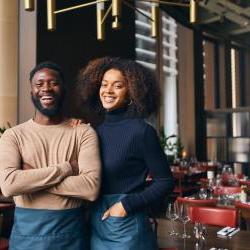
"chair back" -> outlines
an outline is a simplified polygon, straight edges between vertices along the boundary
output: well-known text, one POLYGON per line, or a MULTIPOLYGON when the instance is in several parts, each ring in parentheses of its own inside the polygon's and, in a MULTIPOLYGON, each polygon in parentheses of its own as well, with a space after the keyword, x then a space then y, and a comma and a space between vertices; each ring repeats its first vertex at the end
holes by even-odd
POLYGON ((192 222, 199 222, 204 224, 220 226, 225 226, 236 227, 237 225, 237 213, 236 209, 221 208, 213 207, 189 207, 189 215, 192 222))
POLYGON ((239 193, 241 192, 241 187, 239 186, 236 187, 232 186, 222 186, 215 188, 214 193, 214 194, 219 195, 229 195, 239 193))
POLYGON ((185 171, 182 170, 178 171, 172 172, 175 179, 175 187, 173 191, 173 193, 178 195, 179 196, 183 196, 184 194, 193 193, 198 190, 198 186, 194 184, 194 182, 191 177, 185 174, 185 171))
POLYGON ((177 197, 177 200, 178 204, 185 204, 189 206, 202 206, 215 207, 217 202, 217 200, 215 199, 196 199, 185 197, 177 197))
POLYGON ((240 214, 240 216, 241 216, 245 219, 246 219, 250 220, 250 204, 240 203, 242 202, 236 202, 235 205, 236 208, 240 214))
POLYGON ((235 201, 235 206, 238 212, 239 216, 239 224, 242 229, 250 230, 250 204, 246 203, 243 203, 239 201, 237 201, 236 203, 235 201))

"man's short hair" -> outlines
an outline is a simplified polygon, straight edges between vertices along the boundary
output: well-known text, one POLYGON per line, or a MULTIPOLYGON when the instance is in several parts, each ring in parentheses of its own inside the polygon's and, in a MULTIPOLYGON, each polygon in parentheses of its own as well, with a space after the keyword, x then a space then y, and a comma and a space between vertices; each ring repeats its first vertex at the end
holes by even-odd
POLYGON ((53 62, 49 61, 44 61, 46 62, 42 62, 37 65, 31 70, 29 79, 31 82, 36 72, 40 71, 42 69, 46 68, 56 71, 59 75, 63 82, 64 82, 64 75, 59 65, 53 62))

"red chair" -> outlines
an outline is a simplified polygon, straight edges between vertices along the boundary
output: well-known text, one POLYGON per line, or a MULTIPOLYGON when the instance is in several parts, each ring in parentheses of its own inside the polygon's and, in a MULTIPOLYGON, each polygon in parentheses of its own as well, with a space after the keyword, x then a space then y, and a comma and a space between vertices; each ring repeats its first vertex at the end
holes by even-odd
MULTIPOLYGON (((0 231, 7 229, 5 228, 6 224, 6 219, 2 213, 7 212, 5 211, 12 210, 13 212, 14 206, 15 208, 14 203, 1 203, 0 206, 0 212, 1 216, 0 225, 0 231)), ((8 239, 6 239, 2 237, 0 237, 0 250, 8 250, 9 248, 9 243, 8 239)))
POLYGON ((206 178, 200 178, 200 183, 201 187, 207 187, 207 186, 209 182, 210 181, 206 178))
POLYGON ((235 173, 235 177, 238 179, 242 179, 244 176, 244 174, 240 173, 236 174, 235 173))
POLYGON ((246 185, 249 189, 250 185, 250 181, 248 180, 239 180, 239 184, 242 185, 246 185))
POLYGON ((177 194, 179 196, 183 196, 185 194, 194 192, 198 190, 198 188, 194 183, 190 184, 186 179, 191 177, 187 177, 187 176, 184 171, 177 171, 172 173, 175 179, 175 187, 173 191, 173 193, 177 194))
POLYGON ((240 223, 239 223, 242 228, 246 227, 247 230, 250 230, 250 204, 243 203, 239 201, 235 202, 235 208, 237 209, 239 216, 240 223))
POLYGON ((250 221, 250 204, 243 203, 239 201, 237 202, 235 202, 235 206, 238 211, 239 211, 241 216, 242 216, 250 221))
POLYGON ((236 209, 221 208, 213 207, 189 207, 189 212, 190 220, 193 222, 199 222, 204 224, 220 226, 225 226, 236 227, 237 225, 237 213, 236 209))
POLYGON ((230 186, 219 186, 221 187, 216 187, 214 190, 214 194, 219 195, 229 195, 239 193, 241 192, 241 187, 239 186, 236 187, 232 186, 234 187, 230 186))
POLYGON ((0 250, 8 250, 9 244, 8 240, 4 238, 0 238, 0 250))
MULTIPOLYGON (((8 240, 7 239, 0 237, 0 250, 8 250, 8 245, 9 247, 8 240)), ((2 231, 2 220, 3 216, 1 214, 0 219, 0 231, 2 231)))
POLYGON ((177 200, 178 204, 187 204, 189 206, 202 206, 215 207, 217 202, 217 199, 193 199, 186 197, 177 197, 177 200))
POLYGON ((178 248, 173 248, 175 247, 171 248, 159 248, 159 250, 178 250, 178 248))

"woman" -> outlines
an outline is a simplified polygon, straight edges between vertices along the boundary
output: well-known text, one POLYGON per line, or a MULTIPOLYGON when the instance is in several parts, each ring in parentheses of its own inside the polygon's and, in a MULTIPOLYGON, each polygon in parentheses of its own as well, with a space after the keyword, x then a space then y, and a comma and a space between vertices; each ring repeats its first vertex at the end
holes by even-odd
POLYGON ((153 250, 157 249, 157 244, 146 214, 147 209, 163 200, 165 196, 173 190, 173 179, 165 155, 160 146, 156 131, 142 119, 157 111, 159 106, 159 88, 150 72, 140 65, 133 61, 117 58, 105 57, 91 61, 79 74, 78 81, 80 95, 84 104, 93 108, 92 112, 99 115, 102 121, 96 128, 100 141, 103 175, 100 199, 96 204, 91 219, 92 227, 91 250, 153 250), (151 185, 146 185, 146 177, 150 174, 153 180, 151 185))

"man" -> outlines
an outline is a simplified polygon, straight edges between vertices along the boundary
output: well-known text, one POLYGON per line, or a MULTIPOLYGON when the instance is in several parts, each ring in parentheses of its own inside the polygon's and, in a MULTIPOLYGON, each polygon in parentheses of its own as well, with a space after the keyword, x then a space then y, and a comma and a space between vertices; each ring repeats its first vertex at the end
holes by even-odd
POLYGON ((0 140, 0 185, 2 192, 5 196, 13 196, 16 206, 14 223, 10 239, 10 250, 17 250, 21 249, 30 250, 86 250, 84 215, 82 207, 85 200, 93 201, 97 198, 100 182, 100 164, 97 137, 93 129, 88 125, 83 124, 75 127, 70 126, 70 122, 62 116, 62 105, 65 89, 63 75, 60 69, 55 63, 45 62, 36 66, 30 73, 31 97, 36 110, 34 118, 24 123, 5 131, 0 140))

